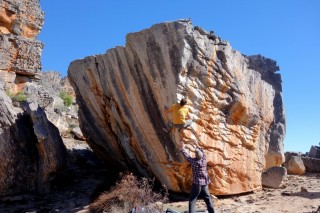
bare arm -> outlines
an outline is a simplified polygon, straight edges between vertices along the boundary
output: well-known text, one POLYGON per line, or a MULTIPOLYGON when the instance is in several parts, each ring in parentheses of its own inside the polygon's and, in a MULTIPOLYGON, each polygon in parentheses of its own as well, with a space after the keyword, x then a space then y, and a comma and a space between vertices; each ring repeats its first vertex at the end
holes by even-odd
POLYGON ((165 105, 164 108, 165 109, 165 113, 168 113, 172 111, 172 106, 168 107, 165 105))

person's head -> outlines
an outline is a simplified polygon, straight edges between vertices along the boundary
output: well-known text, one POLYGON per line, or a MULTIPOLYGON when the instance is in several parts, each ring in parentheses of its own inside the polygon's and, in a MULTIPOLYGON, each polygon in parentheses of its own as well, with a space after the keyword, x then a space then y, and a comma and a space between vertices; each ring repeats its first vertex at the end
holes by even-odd
POLYGON ((180 105, 183 106, 187 104, 187 102, 186 98, 183 98, 182 100, 181 98, 180 105))
POLYGON ((200 149, 199 151, 198 147, 195 151, 195 155, 197 160, 198 160, 202 159, 203 155, 203 151, 202 153, 200 149))

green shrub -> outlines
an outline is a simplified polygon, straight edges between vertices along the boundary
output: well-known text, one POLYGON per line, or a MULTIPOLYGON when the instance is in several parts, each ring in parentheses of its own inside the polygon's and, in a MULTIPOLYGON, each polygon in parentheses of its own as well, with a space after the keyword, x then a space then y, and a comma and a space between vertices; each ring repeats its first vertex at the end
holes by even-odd
POLYGON ((10 90, 10 89, 7 88, 6 91, 7 97, 8 95, 11 99, 13 96, 13 95, 10 90))
POLYGON ((61 91, 59 95, 59 96, 63 101, 64 105, 68 107, 71 106, 71 105, 73 101, 73 97, 69 95, 68 95, 66 91, 61 91))
POLYGON ((11 97, 12 101, 23 102, 27 100, 27 96, 22 92, 18 92, 17 94, 13 95, 8 95, 11 97))

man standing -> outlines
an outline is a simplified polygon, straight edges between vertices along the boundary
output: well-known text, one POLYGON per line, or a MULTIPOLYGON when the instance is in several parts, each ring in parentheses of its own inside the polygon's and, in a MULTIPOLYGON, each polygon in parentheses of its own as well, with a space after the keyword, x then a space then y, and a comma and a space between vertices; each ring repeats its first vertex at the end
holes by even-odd
POLYGON ((208 185, 210 181, 207 170, 207 165, 206 156, 201 148, 194 146, 196 147, 195 152, 195 158, 193 158, 188 154, 186 149, 184 143, 182 143, 182 153, 187 161, 191 164, 193 176, 193 180, 189 201, 189 213, 194 213, 195 211, 195 206, 198 196, 202 193, 205 202, 209 213, 215 213, 214 208, 210 195, 208 187, 208 185))

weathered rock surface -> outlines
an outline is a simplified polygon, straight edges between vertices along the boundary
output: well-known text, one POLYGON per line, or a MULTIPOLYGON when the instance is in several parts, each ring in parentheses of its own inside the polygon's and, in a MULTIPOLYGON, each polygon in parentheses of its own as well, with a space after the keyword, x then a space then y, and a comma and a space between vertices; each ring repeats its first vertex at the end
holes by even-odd
MULTIPOLYGON (((79 107, 80 126, 91 148, 110 165, 133 170, 145 175, 154 176, 173 191, 189 191, 192 176, 190 168, 178 150, 178 134, 174 131, 169 134, 162 130, 167 121, 163 106, 175 103, 186 95, 190 101, 191 115, 194 121, 192 126, 200 140, 199 144, 204 148, 209 162, 216 165, 207 167, 212 181, 210 188, 212 194, 233 194, 250 191, 261 187, 261 174, 263 170, 275 166, 280 166, 284 161, 283 146, 282 142, 285 132, 285 121, 280 74, 276 73, 279 69, 275 61, 259 56, 246 56, 233 49, 228 42, 222 40, 217 36, 191 24, 190 19, 158 24, 140 32, 128 34, 125 47, 118 47, 108 50, 106 54, 87 57, 73 62, 69 65, 68 76, 71 84, 75 90, 79 107)), ((189 131, 184 131, 185 139, 190 142, 197 138, 189 131)))
POLYGON ((43 44, 35 39, 42 27, 44 20, 44 13, 40 10, 39 0, 0 0, 0 74, 0 78, 4 79, 7 83, 7 87, 14 93, 21 90, 24 84, 31 81, 41 70, 41 56, 43 44))
POLYGON ((36 37, 39 33, 41 31, 44 20, 44 14, 39 5, 39 0, 0 0, 0 24, 1 22, 0 30, 0 34, 12 34, 26 38, 30 38, 32 39, 36 37))
POLYGON ((1 83, 0 94, 0 190, 0 196, 4 196, 24 193, 29 192, 44 192, 50 190, 50 183, 54 178, 55 174, 66 166, 66 149, 63 143, 58 130, 48 119, 44 110, 54 102, 54 98, 48 95, 50 92, 42 87, 37 87, 33 81, 41 71, 41 62, 40 62, 43 44, 35 39, 42 27, 44 19, 44 13, 40 10, 39 0, 0 0, 0 79, 1 83), (6 94, 13 95, 18 92, 24 92, 26 100, 21 99, 22 102, 13 102, 6 94))
POLYGON ((279 188, 280 186, 287 174, 287 171, 285 167, 272 167, 263 172, 262 175, 262 185, 266 187, 273 188, 279 188))
POLYGON ((12 104, 11 100, 4 91, 4 81, 0 79, 1 84, 0 91, 0 159, 1 163, 0 168, 0 196, 19 194, 27 192, 44 192, 50 189, 50 182, 54 177, 55 172, 61 170, 66 164, 66 150, 63 144, 57 128, 52 123, 48 121, 44 112, 36 102, 26 102, 21 104, 22 108, 15 108, 12 104))
MULTIPOLYGON (((42 72, 39 76, 39 80, 35 82, 29 82, 24 85, 23 91, 27 96, 35 101, 44 109, 49 121, 53 123, 59 130, 60 134, 66 136, 71 134, 75 135, 72 130, 75 128, 79 127, 78 116, 78 107, 75 103, 75 97, 72 96, 74 92, 72 88, 68 83, 66 79, 61 77, 60 73, 53 71, 49 71, 47 72, 42 72), (74 98, 74 104, 68 107, 64 105, 63 101, 60 97, 60 93, 63 91, 66 92, 74 98)), ((80 131, 79 134, 83 134, 80 131)))
POLYGON ((320 159, 320 147, 316 146, 311 146, 310 150, 308 154, 308 157, 315 158, 316 158, 320 159))
POLYGON ((320 171, 320 159, 316 158, 305 157, 301 157, 301 158, 303 162, 304 168, 305 166, 305 171, 309 173, 319 173, 320 171))
POLYGON ((294 156, 288 161, 288 165, 287 169, 289 175, 290 174, 300 175, 304 174, 306 170, 302 159, 301 156, 294 156))

